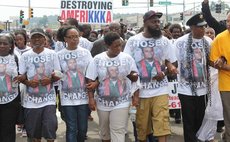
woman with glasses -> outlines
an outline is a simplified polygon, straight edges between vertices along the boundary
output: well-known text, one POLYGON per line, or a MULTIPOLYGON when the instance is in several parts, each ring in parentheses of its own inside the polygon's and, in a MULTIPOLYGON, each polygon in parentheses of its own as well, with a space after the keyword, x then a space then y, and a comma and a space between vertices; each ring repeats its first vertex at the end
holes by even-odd
POLYGON ((86 91, 85 74, 87 68, 89 63, 92 59, 91 53, 86 49, 82 48, 79 44, 79 31, 73 26, 65 26, 60 30, 58 30, 58 36, 60 40, 65 43, 65 48, 58 52, 58 57, 60 62, 61 68, 62 73, 63 72, 64 76, 61 82, 61 87, 62 85, 60 96, 61 104, 65 119, 66 125, 66 142, 84 142, 86 136, 88 124, 88 96, 86 91))

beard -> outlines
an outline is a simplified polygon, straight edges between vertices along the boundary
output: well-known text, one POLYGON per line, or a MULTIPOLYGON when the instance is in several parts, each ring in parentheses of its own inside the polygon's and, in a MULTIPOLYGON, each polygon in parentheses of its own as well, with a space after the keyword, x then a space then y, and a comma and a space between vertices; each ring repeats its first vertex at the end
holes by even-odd
POLYGON ((148 30, 150 34, 151 34, 153 38, 160 38, 162 35, 161 29, 153 29, 149 27, 148 26, 148 30))

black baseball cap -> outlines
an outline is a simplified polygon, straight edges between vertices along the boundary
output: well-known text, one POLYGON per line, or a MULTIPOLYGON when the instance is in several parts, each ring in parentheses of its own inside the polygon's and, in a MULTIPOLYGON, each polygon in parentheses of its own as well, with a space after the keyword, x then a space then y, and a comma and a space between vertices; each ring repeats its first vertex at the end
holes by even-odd
POLYGON ((45 37, 46 37, 44 30, 40 28, 35 28, 31 30, 30 33, 30 39, 33 35, 38 34, 39 34, 45 37))

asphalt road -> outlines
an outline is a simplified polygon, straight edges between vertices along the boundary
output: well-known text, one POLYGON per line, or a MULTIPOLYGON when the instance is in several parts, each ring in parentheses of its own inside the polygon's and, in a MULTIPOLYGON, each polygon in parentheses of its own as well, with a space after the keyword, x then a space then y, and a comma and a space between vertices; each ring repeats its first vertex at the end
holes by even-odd
MULTIPOLYGON (((88 140, 87 138, 86 142, 101 142, 101 141, 98 134, 98 119, 97 114, 96 112, 92 112, 92 115, 94 119, 93 121, 89 121, 89 126, 87 136, 88 134, 88 140)), ((172 135, 168 136, 168 142, 183 142, 183 131, 182 124, 175 124, 175 123, 172 118, 171 120, 170 118, 171 124, 172 135)), ((57 138, 55 142, 65 142, 65 123, 61 120, 59 116, 59 112, 57 112, 58 118, 59 123, 57 133, 57 138)), ((126 136, 126 142, 134 142, 133 129, 131 121, 129 121, 128 126, 128 133, 126 136)), ((27 142, 26 137, 21 137, 21 134, 19 133, 18 132, 16 142, 27 142)), ((221 138, 219 133, 218 132, 215 138, 215 142, 221 142, 221 138)), ((45 142, 44 138, 41 142, 45 142)))

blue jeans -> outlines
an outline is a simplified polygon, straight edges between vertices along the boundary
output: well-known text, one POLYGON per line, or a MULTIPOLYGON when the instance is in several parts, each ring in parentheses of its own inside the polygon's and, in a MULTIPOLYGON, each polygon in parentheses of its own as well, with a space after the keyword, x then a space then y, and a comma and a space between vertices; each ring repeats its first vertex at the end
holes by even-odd
POLYGON ((85 141, 85 137, 87 132, 88 122, 88 104, 83 104, 85 105, 69 106, 64 106, 62 107, 65 115, 66 129, 66 142, 83 142, 85 141))

